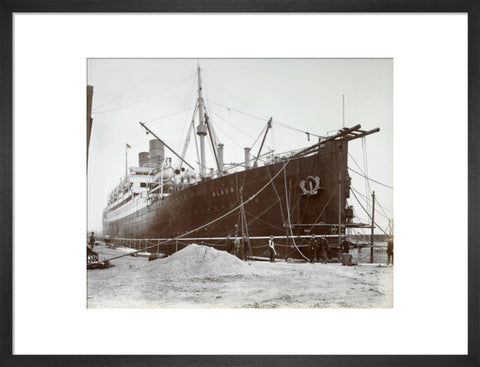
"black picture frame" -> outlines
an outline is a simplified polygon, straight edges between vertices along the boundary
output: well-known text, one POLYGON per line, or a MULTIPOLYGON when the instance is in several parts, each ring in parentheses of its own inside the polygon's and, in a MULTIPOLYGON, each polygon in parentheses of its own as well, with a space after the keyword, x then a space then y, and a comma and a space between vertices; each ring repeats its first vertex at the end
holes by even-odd
POLYGON ((473 366, 480 365, 479 350, 480 305, 479 300, 479 270, 480 254, 477 240, 480 236, 479 186, 480 178, 479 159, 480 155, 479 134, 480 83, 479 72, 480 23, 479 18, 480 2, 473 0, 439 0, 400 0, 396 1, 380 0, 332 0, 262 1, 250 0, 230 1, 208 0, 202 2, 191 0, 184 1, 168 0, 163 1, 143 0, 79 0, 75 1, 55 0, 2 0, 1 5, 0 25, 1 43, 0 76, 0 111, 2 132, 0 146, 1 155, 0 186, 1 227, 0 236, 0 311, 1 318, 0 347, 0 366, 131 366, 245 366, 249 365, 306 366, 473 366), (164 355, 160 356, 86 355, 42 355, 12 355, 12 219, 12 134, 13 130, 12 109, 12 15, 17 12, 464 12, 468 13, 468 132, 469 136, 468 149, 468 232, 468 355, 292 355, 288 356, 278 355, 188 355, 184 356, 164 355))

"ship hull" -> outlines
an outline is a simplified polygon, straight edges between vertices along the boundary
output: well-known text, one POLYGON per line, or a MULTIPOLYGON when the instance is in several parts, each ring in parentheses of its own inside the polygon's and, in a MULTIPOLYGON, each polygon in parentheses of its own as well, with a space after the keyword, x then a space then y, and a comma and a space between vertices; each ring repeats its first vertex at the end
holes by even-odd
MULTIPOLYGON (((229 234, 232 238, 242 235, 242 215, 251 240, 251 255, 265 257, 269 254, 267 235, 290 237, 276 240, 278 257, 310 257, 307 238, 290 238, 303 235, 337 235, 342 229, 337 224, 345 221, 346 200, 349 195, 350 185, 347 170, 348 142, 344 140, 333 140, 319 147, 314 154, 298 158, 292 158, 263 166, 252 168, 188 186, 163 198, 157 197, 142 208, 122 217, 113 215, 107 209, 104 213, 103 224, 104 233, 110 235, 114 242, 127 244, 140 249, 147 247, 152 251, 170 254, 193 242, 200 243, 226 250, 225 237, 229 234)), ((338 243, 335 237, 330 237, 331 244, 338 243)))

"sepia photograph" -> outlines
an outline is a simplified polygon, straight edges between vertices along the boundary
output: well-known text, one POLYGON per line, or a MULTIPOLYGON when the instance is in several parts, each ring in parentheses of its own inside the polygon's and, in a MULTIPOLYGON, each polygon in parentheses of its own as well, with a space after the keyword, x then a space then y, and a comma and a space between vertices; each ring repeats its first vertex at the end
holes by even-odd
POLYGON ((475 65, 475 9, 466 5, 461 9, 452 2, 419 14, 419 5, 363 4, 363 10, 348 4, 240 4, 100 3, 93 2, 61 7, 50 3, 6 7, 3 80, 5 175, 5 235, 2 272, 3 352, 0 359, 8 364, 58 364, 59 360, 75 365, 360 365, 470 365, 479 359, 472 345, 478 344, 478 249, 475 239, 476 142, 475 65), (86 240, 87 265, 85 261, 81 240, 86 240))
POLYGON ((393 58, 331 59, 207 59, 201 58, 161 59, 89 58, 87 62, 87 229, 87 308, 394 308, 393 108, 393 58))

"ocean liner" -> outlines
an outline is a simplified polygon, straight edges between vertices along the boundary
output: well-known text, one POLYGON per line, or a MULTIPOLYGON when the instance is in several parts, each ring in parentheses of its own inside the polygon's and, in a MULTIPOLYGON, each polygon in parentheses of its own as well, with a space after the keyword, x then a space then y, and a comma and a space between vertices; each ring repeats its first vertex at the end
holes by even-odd
POLYGON ((121 181, 109 194, 107 205, 103 212, 103 231, 113 242, 168 255, 193 242, 225 250, 227 235, 233 241, 236 237, 250 239, 250 256, 265 256, 268 252, 268 238, 274 235, 279 258, 307 257, 309 240, 313 234, 327 236, 333 248, 337 247, 349 227, 368 227, 368 225, 354 222, 353 208, 346 203, 350 193, 351 180, 347 169, 349 141, 377 132, 379 128, 368 131, 362 130, 360 125, 341 129, 332 134, 318 138, 318 142, 306 148, 281 154, 276 154, 261 152, 272 124, 272 118, 266 123, 259 152, 251 152, 250 148, 245 148, 245 160, 237 165, 224 163, 223 144, 219 143, 204 102, 202 86, 201 69, 197 67, 198 89, 194 116, 198 116, 196 122, 192 120, 189 133, 182 152, 178 154, 172 149, 144 123, 140 122, 140 127, 152 136, 148 152, 139 153, 138 166, 131 167, 121 181), (198 140, 199 152, 198 171, 184 159, 191 136, 198 140), (207 144, 211 146, 217 170, 206 169, 205 154, 207 144), (165 156, 165 149, 169 149, 178 160, 178 164, 165 156))

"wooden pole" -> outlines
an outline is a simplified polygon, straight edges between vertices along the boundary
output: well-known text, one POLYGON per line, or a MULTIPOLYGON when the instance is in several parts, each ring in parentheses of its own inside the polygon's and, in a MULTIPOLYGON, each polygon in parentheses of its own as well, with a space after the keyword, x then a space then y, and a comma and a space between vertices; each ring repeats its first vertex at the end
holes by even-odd
POLYGON ((338 205, 339 203, 338 209, 339 213, 338 214, 338 224, 339 222, 338 231, 338 237, 339 253, 339 257, 340 255, 342 250, 341 249, 341 212, 342 204, 341 185, 341 170, 339 173, 339 189, 338 193, 339 197, 339 200, 338 205))
POLYGON ((375 193, 373 190, 372 197, 372 216, 371 235, 371 244, 370 259, 370 263, 373 263, 374 245, 374 228, 375 224, 374 220, 375 206, 375 193))

